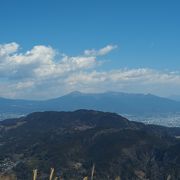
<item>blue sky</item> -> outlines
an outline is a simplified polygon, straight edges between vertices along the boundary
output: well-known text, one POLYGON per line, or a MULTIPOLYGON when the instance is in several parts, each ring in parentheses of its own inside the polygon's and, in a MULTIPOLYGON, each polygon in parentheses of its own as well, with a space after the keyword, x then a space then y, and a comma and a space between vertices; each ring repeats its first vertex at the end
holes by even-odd
MULTIPOLYGON (((6 97, 19 98, 45 98, 47 91, 50 98, 61 95, 72 90, 78 90, 92 92, 100 92, 104 90, 123 91, 129 91, 131 88, 133 92, 152 93, 166 96, 179 93, 180 87, 178 82, 180 62, 180 2, 177 0, 170 1, 166 0, 135 0, 129 0, 125 1, 119 0, 75 0, 77 1, 69 0, 1 0, 0 13, 0 20, 1 24, 0 33, 0 38, 1 50, 6 45, 14 42, 18 48, 12 52, 8 52, 0 58, 1 63, 11 57, 12 61, 8 62, 12 68, 6 69, 4 63, 0 64, 1 68, 0 77, 1 87, 14 89, 14 93, 8 92, 0 91, 0 96, 6 97), (31 51, 34 47, 39 45, 48 48, 40 51, 48 51, 50 47, 54 50, 56 55, 51 57, 52 62, 63 61, 62 54, 69 57, 68 62, 71 67, 75 66, 72 62, 72 57, 84 57, 84 50, 91 50, 98 51, 108 46, 115 47, 102 55, 94 55, 92 52, 91 56, 95 56, 96 65, 83 69, 77 69, 78 72, 85 73, 109 73, 105 79, 103 85, 98 87, 99 83, 95 84, 95 78, 93 75, 91 82, 83 86, 83 82, 78 81, 76 86, 70 87, 69 81, 62 79, 61 75, 57 76, 61 79, 60 85, 62 88, 57 91, 57 85, 51 84, 52 88, 44 92, 40 97, 40 93, 52 81, 56 82, 53 74, 57 74, 58 68, 53 69, 48 78, 43 76, 43 80, 38 75, 34 76, 27 75, 25 69, 31 69, 30 73, 36 71, 32 63, 27 67, 20 65, 18 58, 24 59, 23 63, 28 60, 25 58, 27 51, 31 51), (163 79, 159 84, 152 82, 153 77, 146 77, 149 81, 149 85, 142 85, 137 86, 137 80, 132 82, 128 74, 128 82, 123 82, 116 79, 107 80, 112 72, 116 71, 116 75, 123 76, 118 71, 134 71, 139 72, 144 70, 153 72, 152 75, 157 74, 156 78, 163 79), (19 82, 23 88, 23 83, 34 84, 26 89, 19 90, 16 86, 19 82), (12 57, 16 55, 16 60, 19 64, 13 65, 14 60, 12 57), (16 73, 9 77, 7 71, 16 73), (170 90, 164 90, 164 88, 171 86, 170 90), (112 89, 106 88, 112 85, 112 89), (168 79, 164 79, 167 75, 168 79), (35 79, 39 79, 37 83, 35 79), (62 85, 62 80, 65 85, 62 85), (119 83, 119 86, 114 85, 119 83)), ((39 59, 35 62, 40 65, 43 59, 38 55, 39 59)), ((66 77, 70 75, 75 76, 74 68, 66 77)), ((46 59, 49 54, 45 53, 42 57, 46 59)), ((33 51, 39 55, 39 50, 33 51)), ((39 66, 40 70, 45 66, 39 66)), ((50 65, 47 69, 51 69, 50 65)))

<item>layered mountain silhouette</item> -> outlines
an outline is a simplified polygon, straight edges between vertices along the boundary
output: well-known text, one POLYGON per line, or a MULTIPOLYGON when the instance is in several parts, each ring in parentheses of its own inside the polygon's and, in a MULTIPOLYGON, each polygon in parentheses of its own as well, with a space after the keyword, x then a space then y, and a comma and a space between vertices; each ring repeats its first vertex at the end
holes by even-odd
POLYGON ((171 113, 180 112, 180 102, 179 102, 165 98, 160 97, 150 94, 132 94, 113 92, 109 92, 96 94, 92 94, 77 92, 73 92, 59 98, 41 101, 15 100, 0 98, 0 113, 12 113, 25 114, 38 111, 50 111, 48 110, 57 111, 69 111, 81 109, 89 109, 103 111, 114 112, 122 114, 144 114, 161 113, 165 113, 169 112, 171 113))
MULTIPOLYGON (((145 125, 141 123, 132 122, 121 116, 114 113, 108 113, 90 110, 79 110, 72 112, 37 112, 21 118, 5 120, 0 123, 0 169, 1 173, 12 174, 19 180, 28 180, 32 179, 32 170, 37 168, 39 173, 38 176, 41 179, 47 179, 50 167, 54 167, 56 171, 55 174, 65 179, 71 179, 78 180, 90 175, 92 165, 95 164, 95 175, 94 179, 100 180, 115 179, 118 175, 124 180, 164 180, 168 178, 175 180, 180 179, 180 139, 180 128, 169 128, 152 125, 145 125)), ((70 96, 76 96, 74 93, 70 96)))
POLYGON ((180 101, 180 95, 171 95, 173 96, 169 96, 168 98, 176 101, 180 101))

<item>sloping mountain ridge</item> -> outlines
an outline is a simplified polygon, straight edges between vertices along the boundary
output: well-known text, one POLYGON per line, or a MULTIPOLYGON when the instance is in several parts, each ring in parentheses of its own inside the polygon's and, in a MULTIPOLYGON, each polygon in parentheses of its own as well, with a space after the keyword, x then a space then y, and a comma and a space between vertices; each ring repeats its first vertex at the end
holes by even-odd
POLYGON ((173 96, 169 96, 168 99, 171 99, 176 101, 180 101, 180 95, 171 95, 173 96))
POLYGON ((176 112, 180 112, 180 102, 175 101, 165 98, 160 97, 150 94, 134 94, 115 92, 98 93, 92 94, 77 92, 73 92, 69 94, 56 99, 52 99, 48 101, 48 105, 53 107, 54 106, 64 110, 90 109, 104 111, 120 113, 140 114, 145 113, 153 113, 176 112))
POLYGON ((12 113, 25 114, 34 112, 39 111, 71 111, 81 109, 90 109, 102 111, 114 112, 122 114, 126 113, 131 114, 146 114, 159 113, 163 113, 172 112, 170 113, 180 112, 180 102, 174 101, 169 99, 156 96, 149 94, 131 94, 115 92, 109 92, 96 94, 92 94, 76 92, 71 93, 66 95, 55 99, 40 101, 16 100, 5 99, 3 98, 0 99, 0 113, 12 113))
POLYGON ((174 133, 174 129, 157 126, 150 126, 139 123, 129 121, 125 118, 116 114, 89 110, 79 110, 72 112, 37 112, 21 118, 7 120, 0 122, 0 140, 1 144, 0 148, 1 172, 14 173, 18 178, 18 180, 27 180, 32 179, 32 169, 36 168, 39 169, 41 178, 46 178, 50 167, 55 167, 57 176, 61 175, 65 179, 71 179, 78 180, 85 176, 89 175, 93 162, 96 166, 95 179, 102 179, 100 180, 113 179, 118 175, 124 180, 148 179, 153 180, 163 180, 170 176, 172 180, 180 179, 180 141, 173 136, 180 136, 180 130, 178 127, 174 133))

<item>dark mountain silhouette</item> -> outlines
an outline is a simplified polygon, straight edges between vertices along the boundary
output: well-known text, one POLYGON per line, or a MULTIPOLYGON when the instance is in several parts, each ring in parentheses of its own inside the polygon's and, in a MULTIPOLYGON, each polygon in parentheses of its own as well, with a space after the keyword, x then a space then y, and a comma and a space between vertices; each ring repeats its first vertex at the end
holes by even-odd
POLYGON ((135 114, 146 114, 159 113, 163 113, 172 112, 170 113, 180 112, 180 102, 179 102, 165 98, 160 97, 149 94, 132 94, 113 92, 109 92, 97 94, 90 94, 77 92, 74 92, 58 98, 42 101, 37 101, 15 100, 6 99, 0 98, 0 113, 12 113, 25 114, 38 111, 46 111, 50 110, 55 111, 69 111, 81 109, 88 109, 104 111, 120 113, 135 114))
POLYGON ((173 100, 178 101, 180 102, 180 95, 171 95, 173 96, 169 96, 168 98, 173 100))
POLYGON ((164 180, 171 176, 171 180, 176 180, 180 178, 180 141, 178 138, 180 135, 180 128, 168 128, 160 126, 151 125, 151 126, 129 121, 125 118, 114 113, 107 113, 89 110, 79 110, 72 112, 39 112, 33 113, 27 116, 16 119, 11 119, 0 122, 0 171, 8 173, 15 174, 19 180, 27 180, 32 179, 32 169, 37 168, 40 172, 39 177, 46 179, 51 167, 55 167, 57 176, 61 176, 65 179, 71 179, 78 180, 85 176, 90 175, 92 164, 95 163, 95 179, 100 180, 113 179, 118 175, 124 180, 137 180, 141 179, 158 180, 164 180))

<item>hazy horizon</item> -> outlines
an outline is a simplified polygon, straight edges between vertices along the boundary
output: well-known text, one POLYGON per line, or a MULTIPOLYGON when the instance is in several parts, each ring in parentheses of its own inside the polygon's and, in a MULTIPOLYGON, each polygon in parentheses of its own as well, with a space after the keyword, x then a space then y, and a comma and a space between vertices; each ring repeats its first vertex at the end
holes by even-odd
POLYGON ((163 98, 166 98, 172 100, 179 101, 180 95, 164 96, 154 94, 150 93, 145 93, 135 92, 131 92, 115 91, 109 91, 93 92, 89 92, 75 91, 72 91, 68 92, 64 94, 58 96, 47 98, 41 98, 43 99, 39 98, 15 98, 1 97, 0 95, 0 98, 12 100, 21 100, 36 101, 43 101, 55 99, 60 98, 67 95, 75 94, 75 93, 90 95, 97 94, 97 95, 110 93, 114 94, 113 93, 125 94, 128 95, 126 94, 133 95, 151 95, 163 98))

